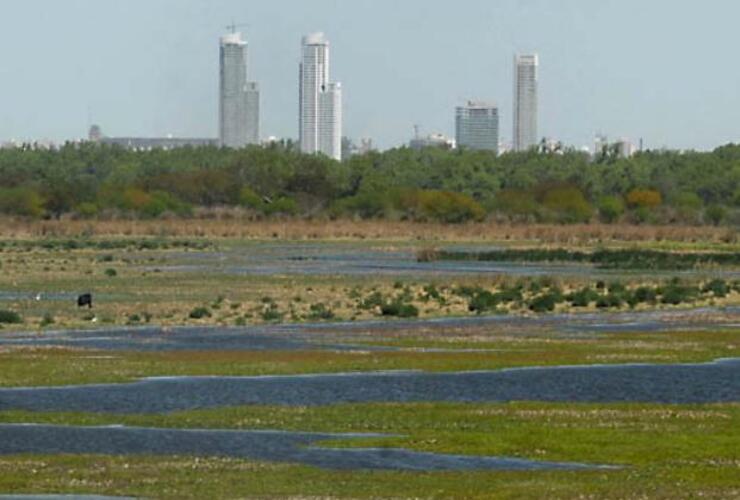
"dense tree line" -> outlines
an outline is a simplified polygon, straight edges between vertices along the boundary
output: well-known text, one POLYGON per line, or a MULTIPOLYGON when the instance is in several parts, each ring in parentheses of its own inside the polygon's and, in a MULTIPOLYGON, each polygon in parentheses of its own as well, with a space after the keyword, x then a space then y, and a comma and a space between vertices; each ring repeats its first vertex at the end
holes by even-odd
POLYGON ((720 224, 737 224, 740 218, 740 145, 729 145, 708 153, 644 152, 626 160, 605 153, 594 160, 579 152, 491 154, 477 151, 430 149, 419 151, 403 148, 357 156, 340 163, 325 157, 302 155, 293 148, 280 145, 240 150, 209 148, 188 148, 137 152, 100 144, 82 143, 49 150, 30 147, 0 150, 0 214, 54 218, 67 214, 83 217, 189 215, 198 207, 242 207, 255 217, 282 215, 410 219, 461 222, 492 217, 518 221, 573 223, 600 219, 606 222, 720 224))

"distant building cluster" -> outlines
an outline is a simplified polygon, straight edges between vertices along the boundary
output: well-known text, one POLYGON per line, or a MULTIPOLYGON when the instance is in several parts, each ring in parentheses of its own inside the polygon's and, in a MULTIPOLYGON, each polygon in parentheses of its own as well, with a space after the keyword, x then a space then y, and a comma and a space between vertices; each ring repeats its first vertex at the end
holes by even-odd
MULTIPOLYGON (((115 145, 134 150, 171 149, 186 146, 215 146, 237 148, 261 144, 261 105, 259 83, 249 80, 248 53, 248 44, 234 28, 231 33, 220 38, 219 119, 219 134, 217 139, 205 138, 177 138, 109 137, 104 135, 100 126, 94 124, 89 132, 89 141, 115 145)), ((372 140, 364 139, 359 147, 343 148, 342 84, 330 80, 330 44, 323 33, 314 33, 303 37, 300 67, 299 90, 299 138, 301 151, 311 154, 320 153, 340 161, 345 150, 348 156, 372 149, 372 140)), ((270 138, 267 142, 277 142, 276 138, 270 138)))
MULTIPOLYGON (((218 132, 217 138, 147 137, 110 137, 105 135, 99 125, 92 125, 88 140, 134 150, 171 149, 189 146, 241 148, 261 144, 286 144, 308 154, 320 154, 338 160, 374 151, 373 139, 363 137, 358 144, 343 135, 343 89, 341 83, 332 80, 330 68, 331 45, 324 33, 313 33, 302 37, 298 84, 298 141, 273 137, 263 139, 261 132, 261 97, 259 83, 250 79, 249 44, 232 25, 231 32, 220 37, 218 132)), ((415 134, 407 146, 416 150, 427 148, 460 149, 491 152, 496 155, 513 151, 527 151, 534 148, 544 153, 559 154, 572 150, 556 139, 539 138, 539 56, 535 54, 516 54, 513 63, 513 83, 512 138, 504 142, 501 137, 501 110, 494 101, 470 100, 454 109, 454 138, 441 133, 420 134, 420 127, 415 125, 415 134)), ((626 138, 611 143, 605 136, 598 134, 592 150, 587 146, 580 149, 595 158, 629 158, 643 149, 642 139, 638 148, 626 138)), ((55 144, 49 141, 18 142, 11 141, 0 144, 0 148, 26 147, 55 148, 55 144)))
POLYGON ((424 137, 419 137, 418 130, 408 146, 414 149, 425 147, 460 148, 492 152, 496 154, 511 151, 525 151, 539 145, 538 132, 538 79, 539 57, 535 54, 528 55, 516 55, 514 62, 514 95, 513 126, 513 145, 502 144, 500 136, 500 113, 497 105, 489 102, 470 100, 465 105, 457 107, 455 111, 455 139, 450 139, 441 134, 434 134, 424 137))

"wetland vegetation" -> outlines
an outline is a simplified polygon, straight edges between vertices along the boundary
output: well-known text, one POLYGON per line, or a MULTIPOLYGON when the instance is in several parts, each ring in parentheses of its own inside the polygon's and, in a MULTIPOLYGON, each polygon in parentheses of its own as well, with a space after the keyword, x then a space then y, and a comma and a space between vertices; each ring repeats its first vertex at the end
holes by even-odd
MULTIPOLYGON (((740 249, 725 228, 662 229, 635 227, 620 240, 605 226, 524 227, 489 224, 455 226, 445 236, 437 226, 363 223, 352 226, 264 221, 247 226, 238 220, 220 219, 200 222, 141 221, 8 223, 0 232, 0 364, 0 388, 126 383, 149 377, 285 376, 411 370, 440 374, 522 368, 596 365, 709 363, 721 358, 737 358, 740 287, 736 259, 705 261, 687 255, 736 255, 740 249), (436 257, 419 265, 418 250, 441 248, 440 252, 509 252, 509 265, 484 272, 500 262, 481 260, 472 268, 451 266, 436 257), (584 272, 576 274, 526 254, 540 240, 565 258, 578 253, 584 272), (587 259, 597 251, 616 252, 617 269, 600 269, 587 259), (83 291, 95 294, 94 310, 78 310, 74 300, 83 291)), ((4 493, 112 494, 159 498, 273 496, 490 498, 492 491, 499 497, 730 498, 737 495, 739 403, 685 405, 519 401, 508 403, 374 403, 292 407, 255 405, 150 415, 135 411, 122 415, 20 411, 4 405, 0 394, 0 424, 45 424, 61 426, 124 426, 148 428, 381 434, 386 436, 318 443, 321 447, 403 449, 419 452, 621 466, 612 470, 413 472, 331 470, 288 463, 208 456, 0 455, 0 490, 4 493)))

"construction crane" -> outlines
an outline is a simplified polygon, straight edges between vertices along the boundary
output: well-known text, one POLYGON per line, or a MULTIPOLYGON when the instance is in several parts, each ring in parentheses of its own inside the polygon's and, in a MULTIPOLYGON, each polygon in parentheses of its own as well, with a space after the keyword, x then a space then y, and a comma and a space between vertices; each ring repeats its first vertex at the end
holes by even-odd
POLYGON ((232 34, 236 34, 238 28, 244 27, 248 27, 249 25, 244 23, 238 24, 234 22, 233 21, 230 25, 226 26, 226 29, 230 31, 232 34))

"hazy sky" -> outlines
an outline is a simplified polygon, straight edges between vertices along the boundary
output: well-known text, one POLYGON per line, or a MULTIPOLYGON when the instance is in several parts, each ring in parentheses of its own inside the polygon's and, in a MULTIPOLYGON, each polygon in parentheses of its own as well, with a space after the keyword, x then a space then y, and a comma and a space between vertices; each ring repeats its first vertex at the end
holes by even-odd
POLYGON ((540 53, 540 133, 576 145, 592 145, 594 133, 645 139, 647 147, 705 148, 740 139, 740 3, 736 0, 87 0, 0 0, 0 140, 38 138, 61 139, 85 136, 90 121, 100 124, 108 135, 144 135, 216 136, 217 124, 218 38, 232 20, 250 24, 244 30, 250 45, 250 78, 261 82, 263 135, 297 137, 298 64, 302 34, 324 30, 332 44, 332 76, 343 83, 345 96, 345 136, 372 137, 385 148, 408 140, 416 122, 424 132, 454 132, 454 107, 470 98, 499 102, 504 139, 511 138, 512 62, 515 51, 540 53))

